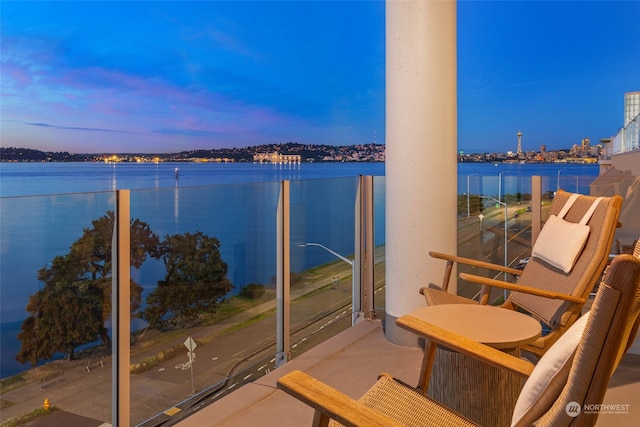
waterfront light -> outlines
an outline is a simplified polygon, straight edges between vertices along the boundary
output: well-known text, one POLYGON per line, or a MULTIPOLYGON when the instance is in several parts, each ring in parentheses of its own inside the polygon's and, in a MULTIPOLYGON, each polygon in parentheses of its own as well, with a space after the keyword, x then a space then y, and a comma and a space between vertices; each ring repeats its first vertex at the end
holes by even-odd
POLYGON ((557 186, 556 191, 560 189, 560 174, 561 172, 567 170, 565 169, 561 169, 557 171, 557 186))
POLYGON ((469 180, 471 176, 477 176, 480 174, 475 173, 474 174, 468 175, 467 176, 467 219, 471 218, 470 217, 470 184, 469 180))
POLYGON ((356 314, 355 309, 356 305, 355 302, 356 288, 355 277, 355 266, 354 261, 347 258, 323 245, 318 243, 312 242, 308 242, 304 243, 297 243, 296 246, 300 247, 315 246, 319 247, 330 253, 351 266, 352 280, 352 325, 354 325, 356 320, 356 314))
MULTIPOLYGON (((511 173, 508 171, 504 171, 499 173, 498 193, 498 199, 500 202, 501 198, 502 178, 502 175, 506 173, 511 173)), ((505 188, 505 192, 506 194, 506 190, 505 188)))
MULTIPOLYGON (((506 203, 487 196, 479 196, 480 198, 485 199, 489 199, 494 201, 500 205, 504 205, 504 266, 508 268, 508 253, 507 249, 508 237, 508 208, 506 203)), ((506 282, 508 278, 507 272, 505 270, 504 275, 504 281, 506 282)), ((506 294, 507 292, 505 288, 504 293, 504 299, 506 300, 507 296, 506 294)))
MULTIPOLYGON (((562 169, 557 171, 557 186, 556 191, 560 189, 560 174, 562 171, 566 171, 566 169, 562 169)), ((576 181, 576 191, 574 192, 578 193, 579 191, 578 177, 574 175, 565 175, 569 177, 574 177, 576 181)))

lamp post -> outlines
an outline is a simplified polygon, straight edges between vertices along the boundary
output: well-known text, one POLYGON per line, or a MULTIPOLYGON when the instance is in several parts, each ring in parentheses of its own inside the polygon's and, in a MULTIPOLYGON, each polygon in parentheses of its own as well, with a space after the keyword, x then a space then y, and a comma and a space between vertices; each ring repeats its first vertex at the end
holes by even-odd
POLYGON ((354 261, 347 258, 321 244, 313 242, 307 242, 305 243, 297 243, 296 246, 300 247, 315 246, 319 247, 330 253, 341 260, 345 262, 351 266, 352 280, 352 327, 355 323, 357 314, 355 311, 355 307, 356 305, 354 299, 356 294, 355 289, 356 284, 355 281, 355 265, 354 261))
POLYGON ((470 177, 472 176, 476 176, 479 174, 475 173, 474 174, 468 175, 467 176, 467 208, 468 220, 470 217, 470 177))
POLYGON ((576 181, 576 193, 579 193, 578 176, 572 175, 567 175, 573 177, 574 177, 576 181))
MULTIPOLYGON (((480 196, 480 198, 493 200, 500 205, 504 205, 504 266, 507 267, 508 265, 508 253, 507 249, 508 237, 508 209, 506 203, 487 196, 480 196)), ((508 275, 506 271, 504 273, 504 280, 507 281, 508 275)), ((506 301, 506 288, 504 291, 504 297, 506 301)))
POLYGON ((560 189, 560 174, 562 171, 566 171, 566 169, 561 169, 557 171, 557 187, 556 191, 560 189))
MULTIPOLYGON (((566 175, 564 176, 571 177, 575 178, 576 182, 576 191, 574 192, 578 193, 579 191, 578 176, 574 175, 566 175)), ((559 186, 558 184, 558 188, 559 190, 559 186)))
POLYGON ((504 171, 499 173, 499 179, 498 196, 498 201, 502 200, 501 199, 501 195, 502 179, 502 175, 506 173, 511 173, 508 171, 504 171))

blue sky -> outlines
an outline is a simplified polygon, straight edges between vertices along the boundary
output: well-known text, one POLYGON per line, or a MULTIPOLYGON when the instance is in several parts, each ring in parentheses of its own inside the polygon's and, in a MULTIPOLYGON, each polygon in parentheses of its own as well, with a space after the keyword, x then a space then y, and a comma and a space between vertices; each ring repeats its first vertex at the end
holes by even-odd
MULTIPOLYGON (((11 2, 0 1, 1 70, 0 145, 79 153, 102 152, 173 152, 201 148, 239 147, 292 141, 315 144, 384 143, 384 3, 380 1, 232 1, 157 2, 85 1, 11 2)), ((640 1, 606 2, 504 1, 463 1, 458 3, 458 105, 459 149, 469 152, 516 150, 516 133, 522 130, 524 150, 537 150, 542 143, 551 149, 569 147, 588 136, 593 142, 614 135, 622 124, 624 92, 640 90, 640 33, 637 29, 640 1)))

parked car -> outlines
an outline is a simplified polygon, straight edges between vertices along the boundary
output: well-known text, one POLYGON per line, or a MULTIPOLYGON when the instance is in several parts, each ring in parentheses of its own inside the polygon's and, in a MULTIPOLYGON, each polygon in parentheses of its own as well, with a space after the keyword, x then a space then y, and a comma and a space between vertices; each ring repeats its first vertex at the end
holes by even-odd
POLYGON ((520 259, 518 263, 514 268, 519 270, 523 270, 530 260, 530 257, 525 257, 527 258, 520 259))

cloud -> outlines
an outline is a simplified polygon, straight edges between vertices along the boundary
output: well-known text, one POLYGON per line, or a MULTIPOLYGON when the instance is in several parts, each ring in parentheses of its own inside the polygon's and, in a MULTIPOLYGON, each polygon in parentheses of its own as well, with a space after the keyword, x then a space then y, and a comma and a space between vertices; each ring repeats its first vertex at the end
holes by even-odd
POLYGON ((220 136, 221 132, 209 130, 189 129, 159 129, 154 131, 154 133, 165 135, 191 136, 200 137, 215 137, 220 136))
POLYGON ((96 128, 80 127, 68 126, 61 126, 44 123, 25 122, 26 125, 57 129, 64 130, 84 131, 93 132, 103 132, 126 133, 133 133, 133 132, 121 130, 114 129, 96 128))

